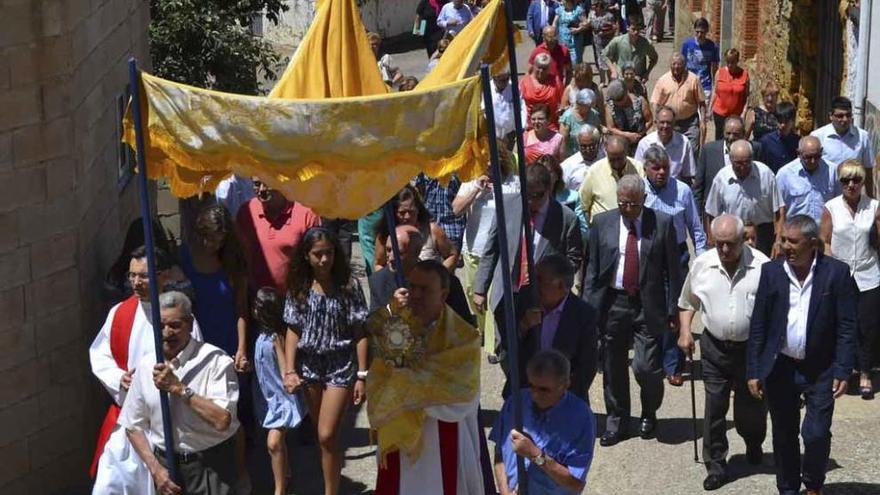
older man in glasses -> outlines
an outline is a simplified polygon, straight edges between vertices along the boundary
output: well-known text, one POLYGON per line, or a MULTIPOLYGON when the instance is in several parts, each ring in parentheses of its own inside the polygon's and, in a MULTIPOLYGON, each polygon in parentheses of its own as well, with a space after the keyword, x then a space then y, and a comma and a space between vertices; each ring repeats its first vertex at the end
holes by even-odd
POLYGON ((562 180, 567 188, 575 191, 579 190, 584 180, 585 175, 589 168, 596 162, 605 157, 605 151, 602 146, 602 136, 600 130, 590 124, 584 124, 577 133, 578 152, 570 156, 561 163, 562 173, 562 180))
POLYGON ((643 177, 644 173, 642 162, 627 156, 628 143, 622 136, 612 135, 606 139, 605 158, 594 163, 585 174, 579 192, 584 212, 588 221, 600 213, 617 208, 617 193, 618 181, 624 176, 633 174, 643 177))

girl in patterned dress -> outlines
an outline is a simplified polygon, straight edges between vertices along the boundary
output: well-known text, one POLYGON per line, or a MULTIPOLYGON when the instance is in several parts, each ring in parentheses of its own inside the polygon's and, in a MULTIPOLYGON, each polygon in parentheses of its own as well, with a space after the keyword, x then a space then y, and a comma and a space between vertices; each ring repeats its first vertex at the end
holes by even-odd
POLYGON ((367 342, 363 330, 367 312, 367 305, 359 282, 353 277, 339 241, 333 233, 323 227, 315 227, 308 230, 293 255, 288 277, 288 291, 284 312, 284 320, 287 325, 284 385, 288 393, 303 388, 312 421, 316 423, 326 495, 338 494, 343 456, 337 446, 337 439, 344 413, 350 401, 358 406, 364 399, 364 388, 367 370, 367 342))
POLYGON ((263 428, 268 429, 267 446, 270 456, 275 488, 274 495, 285 495, 290 481, 286 435, 287 429, 297 427, 302 420, 303 408, 298 395, 286 393, 282 381, 282 370, 286 363, 284 346, 285 330, 282 315, 284 300, 273 287, 262 287, 256 294, 253 305, 253 317, 259 329, 254 352, 255 369, 260 390, 256 395, 257 418, 261 418, 263 428))

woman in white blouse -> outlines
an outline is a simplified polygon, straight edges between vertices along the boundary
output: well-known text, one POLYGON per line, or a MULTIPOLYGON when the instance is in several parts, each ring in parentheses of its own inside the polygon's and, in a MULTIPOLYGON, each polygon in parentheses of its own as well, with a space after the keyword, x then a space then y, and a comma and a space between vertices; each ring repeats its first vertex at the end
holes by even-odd
POLYGON ((877 200, 872 199, 862 192, 866 171, 858 160, 847 160, 838 167, 838 175, 844 193, 826 202, 821 221, 820 234, 825 246, 825 253, 848 264, 860 292, 858 322, 859 327, 858 366, 860 377, 859 389, 863 399, 872 400, 874 395, 870 371, 874 361, 873 353, 880 328, 880 275, 877 232, 880 227, 880 211, 877 200))
MULTIPOLYGON (((487 166, 486 174, 473 181, 463 183, 452 203, 453 213, 458 216, 467 214, 467 221, 462 251, 465 272, 464 286, 468 301, 473 301, 473 283, 476 270, 487 243, 489 231, 495 220, 495 199, 490 170, 487 166)), ((498 140, 499 156, 502 172, 502 190, 505 198, 517 196, 520 191, 518 177, 514 172, 516 168, 513 155, 509 151, 503 140, 498 140)), ((477 317, 478 329, 485 336, 484 346, 491 352, 495 346, 491 340, 494 335, 494 323, 491 311, 481 312, 472 306, 472 310, 477 317)))

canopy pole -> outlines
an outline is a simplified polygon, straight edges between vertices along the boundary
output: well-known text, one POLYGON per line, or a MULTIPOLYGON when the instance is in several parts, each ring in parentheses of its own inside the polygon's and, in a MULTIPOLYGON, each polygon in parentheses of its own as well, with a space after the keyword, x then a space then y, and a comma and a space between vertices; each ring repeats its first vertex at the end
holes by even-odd
POLYGON ((505 15, 507 23, 507 45, 513 104, 516 149, 517 153, 523 216, 522 216, 523 230, 525 234, 528 271, 529 281, 535 281, 534 266, 534 257, 533 232, 530 224, 527 220, 528 204, 528 191, 526 181, 526 157, 524 147, 524 131, 522 123, 521 101, 514 34, 515 26, 513 20, 513 0, 504 0, 506 10, 505 15))
POLYGON ((398 288, 405 287, 404 275, 402 271, 402 260, 398 240, 396 234, 396 212, 392 205, 392 201, 390 200, 385 203, 384 210, 384 215, 386 219, 386 224, 389 234, 389 239, 391 240, 392 250, 394 257, 392 262, 394 270, 395 280, 398 288))
MULTIPOLYGON (((159 290, 154 251, 154 242, 150 201, 147 185, 147 170, 142 122, 140 93, 140 75, 135 57, 130 57, 129 62, 129 83, 131 94, 131 108, 135 131, 138 184, 148 270, 151 308, 151 320, 153 328, 154 344, 157 363, 164 363, 162 331, 159 303, 159 290)), ((173 438, 173 428, 170 410, 168 394, 160 389, 160 401, 165 445, 164 449, 166 466, 173 481, 178 482, 176 460, 173 438)))
MULTIPOLYGON (((488 125, 491 171, 496 210, 497 240, 499 248, 504 298, 503 296, 505 325, 508 341, 507 353, 509 372, 508 378, 511 388, 511 398, 513 402, 514 428, 522 432, 523 415, 522 403, 519 399, 520 384, 518 355, 519 340, 515 312, 511 274, 511 262, 508 247, 502 180, 503 181, 495 132, 495 121, 489 67, 485 64, 480 67, 486 120, 488 125)), ((521 456, 517 456, 518 494, 527 495, 527 476, 524 460, 521 456)))

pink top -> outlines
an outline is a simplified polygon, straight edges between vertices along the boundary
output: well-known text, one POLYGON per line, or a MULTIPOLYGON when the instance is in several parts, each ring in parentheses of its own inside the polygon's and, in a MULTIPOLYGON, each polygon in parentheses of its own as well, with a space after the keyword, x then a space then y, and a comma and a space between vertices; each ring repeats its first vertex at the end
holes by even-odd
POLYGON ((284 294, 290 260, 296 247, 307 230, 311 227, 321 225, 321 218, 310 209, 296 202, 289 202, 284 210, 275 218, 270 220, 266 216, 262 205, 258 198, 253 198, 240 208, 236 220, 248 267, 248 279, 250 290, 255 291, 264 286, 272 286, 284 294))
POLYGON ((542 141, 536 137, 533 131, 526 131, 525 136, 523 141, 525 145, 526 164, 530 164, 539 158, 543 155, 552 155, 561 161, 561 149, 564 138, 560 133, 554 131, 550 139, 542 141))

